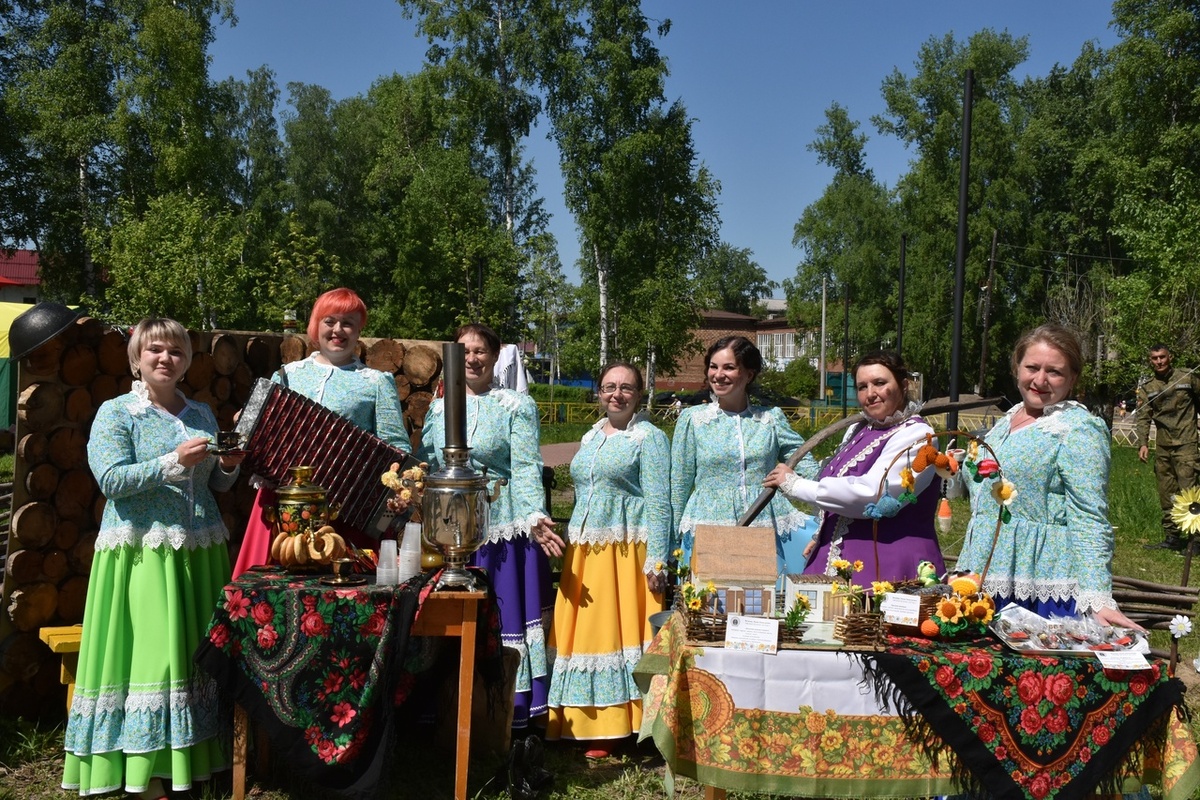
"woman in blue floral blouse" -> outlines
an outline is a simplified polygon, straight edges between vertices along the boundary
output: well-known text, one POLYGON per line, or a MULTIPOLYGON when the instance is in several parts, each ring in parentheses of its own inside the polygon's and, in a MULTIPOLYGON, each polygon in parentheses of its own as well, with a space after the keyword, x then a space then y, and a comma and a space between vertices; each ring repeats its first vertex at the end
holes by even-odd
MULTIPOLYGON (((709 347, 705 359, 707 379, 714 401, 682 411, 672 439, 671 498, 677 547, 683 549, 683 563, 689 563, 696 525, 735 525, 761 491, 764 478, 779 463, 787 459, 805 440, 791 428, 781 409, 751 404, 747 388, 762 370, 762 357, 756 346, 743 336, 726 336, 709 347)), ((774 536, 780 571, 800 572, 806 561, 803 552, 817 526, 811 517, 793 506, 787 498, 778 493, 751 524, 751 531, 768 531, 774 536)), ((818 467, 810 455, 796 466, 798 475, 815 479, 818 467)))
MULTIPOLYGON (((538 406, 530 396, 510 389, 492 388, 501 343, 497 334, 487 326, 473 322, 458 329, 455 340, 464 345, 467 443, 472 467, 478 471, 486 470, 488 480, 507 479, 489 509, 489 529, 483 545, 472 555, 472 565, 486 569, 494 586, 501 625, 502 644, 519 652, 512 728, 525 729, 532 719, 546 714, 550 678, 546 652, 546 633, 554 604, 548 557, 561 555, 563 545, 544 507, 538 406)), ((443 466, 442 453, 446 440, 444 398, 431 404, 423 428, 419 457, 435 471, 443 466)))
POLYGON ((88 446, 89 464, 107 501, 95 547, 84 617, 75 692, 66 730, 63 787, 84 796, 123 790, 150 800, 165 797, 164 780, 177 792, 229 765, 228 751, 218 745, 217 695, 212 680, 194 670, 192 657, 204 633, 213 608, 230 576, 228 535, 211 490, 227 490, 235 481, 242 456, 213 454, 211 447, 219 428, 209 406, 188 400, 175 388, 190 364, 192 353, 188 332, 174 320, 148 319, 136 325, 127 347, 135 380, 128 394, 105 402, 96 413, 88 446))
MULTIPOLYGON (((347 288, 337 288, 323 294, 315 301, 306 332, 318 349, 305 359, 287 364, 273 376, 273 380, 330 409, 362 429, 407 452, 412 449, 404 423, 394 376, 368 367, 358 358, 359 337, 367 319, 367 306, 357 294, 347 288)), ((272 529, 263 512, 275 504, 274 489, 263 485, 257 495, 234 569, 235 578, 251 567, 267 562, 272 529)), ((353 544, 366 547, 376 547, 374 539, 338 523, 334 523, 353 544)))
POLYGON ((648 616, 662 610, 671 521, 669 498, 670 447, 666 435, 639 412, 643 385, 641 373, 629 363, 617 362, 602 369, 599 380, 599 399, 604 415, 585 436, 571 464, 575 500, 549 644, 553 665, 546 738, 592 742, 587 757, 604 757, 614 743, 640 730, 642 717, 641 694, 633 680, 633 669, 652 637, 648 616))

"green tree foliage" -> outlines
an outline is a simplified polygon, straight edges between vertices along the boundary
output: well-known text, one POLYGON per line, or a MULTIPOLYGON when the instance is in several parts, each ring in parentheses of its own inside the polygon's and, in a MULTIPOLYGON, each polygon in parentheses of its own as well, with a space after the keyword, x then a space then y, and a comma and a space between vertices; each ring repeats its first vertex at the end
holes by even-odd
POLYGON ((1156 341, 1170 341, 1188 361, 1200 356, 1200 336, 1197 324, 1200 312, 1196 288, 1200 282, 1200 125, 1200 14, 1195 4, 1161 0, 1119 0, 1113 4, 1114 26, 1123 39, 1113 48, 1104 78, 1106 110, 1112 121, 1112 134, 1104 140, 1110 155, 1112 183, 1115 192, 1114 229, 1138 267, 1113 281, 1115 319, 1122 355, 1133 368, 1123 371, 1127 382, 1144 360, 1147 346, 1156 341))
POLYGON ((6 64, 3 93, 6 121, 24 153, 6 159, 5 167, 24 205, 17 217, 21 224, 3 232, 7 241, 31 240, 42 255, 43 290, 52 297, 73 300, 84 294, 96 297, 100 291, 88 244, 122 213, 118 204, 137 213, 146 210, 153 196, 179 191, 200 195, 216 185, 210 165, 214 144, 209 127, 214 101, 208 90, 205 50, 212 39, 212 22, 232 15, 231 0, 201 0, 184 4, 162 0, 129 0, 125 2, 51 2, 12 2, 0 8, 5 34, 0 43, 0 60, 6 64))
POLYGON ((698 301, 706 308, 749 315, 756 313, 760 301, 771 297, 771 291, 779 285, 768 279, 766 271, 753 260, 752 250, 745 248, 737 248, 724 241, 706 252, 697 262, 695 291, 698 301))
POLYGON ((851 340, 865 348, 878 347, 896 334, 897 285, 883 276, 898 276, 899 227, 895 210, 885 187, 877 183, 866 165, 863 150, 866 140, 843 107, 835 103, 826 112, 826 124, 817 129, 818 138, 807 148, 836 173, 820 199, 805 210, 794 228, 793 244, 804 254, 795 278, 784 283, 789 300, 789 320, 802 328, 819 328, 823 282, 830 302, 838 305, 849 291, 851 302, 851 340))
MULTIPOLYGON (((681 102, 666 106, 662 90, 666 71, 638 3, 621 0, 582 0, 561 5, 567 15, 543 31, 547 60, 543 69, 548 105, 565 178, 566 199, 581 232, 585 280, 576 334, 599 330, 599 336, 587 359, 594 369, 602 361, 622 357, 655 364, 657 370, 667 371, 695 345, 690 330, 698 319, 690 277, 701 254, 715 244, 717 182, 699 162, 691 136, 691 123, 681 102)), ((670 23, 663 23, 658 34, 665 35, 670 23)))
POLYGON ((819 376, 817 370, 807 360, 798 358, 791 361, 782 370, 766 369, 758 376, 757 381, 764 389, 776 395, 801 399, 812 399, 817 396, 819 389, 819 376))
POLYGON ((108 287, 104 298, 107 310, 103 315, 116 322, 129 323, 149 315, 170 316, 190 327, 202 330, 228 326, 227 319, 241 313, 236 295, 225 290, 233 281, 240 261, 244 233, 235 217, 204 198, 194 198, 172 193, 153 198, 144 214, 138 215, 126 206, 123 218, 107 234, 98 230, 89 244, 95 249, 98 261, 106 265, 108 287))

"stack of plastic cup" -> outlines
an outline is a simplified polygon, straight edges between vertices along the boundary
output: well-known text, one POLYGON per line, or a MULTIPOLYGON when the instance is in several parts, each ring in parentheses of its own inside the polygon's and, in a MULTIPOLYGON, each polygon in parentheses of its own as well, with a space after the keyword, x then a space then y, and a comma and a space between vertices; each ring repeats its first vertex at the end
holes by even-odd
POLYGON ((411 522, 406 524, 399 552, 398 561, 397 583, 402 583, 421 573, 421 523, 411 522))
POLYGON ((394 585, 398 583, 397 566, 397 542, 392 539, 384 539, 379 542, 379 557, 376 569, 376 584, 381 585, 394 585))

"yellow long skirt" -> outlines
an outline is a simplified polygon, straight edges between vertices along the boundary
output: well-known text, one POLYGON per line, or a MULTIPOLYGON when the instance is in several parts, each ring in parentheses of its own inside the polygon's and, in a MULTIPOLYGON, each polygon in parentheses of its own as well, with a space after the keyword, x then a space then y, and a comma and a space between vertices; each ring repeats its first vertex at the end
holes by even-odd
POLYGON ((643 567, 646 556, 646 544, 611 544, 600 547, 567 545, 549 642, 549 653, 554 660, 550 693, 546 739, 588 740, 624 738, 640 730, 642 708, 640 692, 633 680, 633 670, 652 637, 648 616, 663 609, 663 597, 650 593, 643 567))

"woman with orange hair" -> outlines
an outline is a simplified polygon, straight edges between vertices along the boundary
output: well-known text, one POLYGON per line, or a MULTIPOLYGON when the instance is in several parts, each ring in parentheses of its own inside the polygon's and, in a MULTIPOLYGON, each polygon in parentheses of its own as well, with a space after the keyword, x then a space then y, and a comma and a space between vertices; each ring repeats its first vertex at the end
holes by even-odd
MULTIPOLYGON (((301 394, 330 409, 359 427, 406 451, 411 451, 411 444, 403 423, 400 403, 393 376, 366 366, 357 358, 360 333, 367 320, 367 308, 361 298, 350 289, 338 288, 322 294, 314 304, 307 328, 308 336, 318 349, 303 360, 286 364, 273 377, 273 381, 301 394)), ((275 504, 274 490, 264 486, 259 490, 233 574, 237 577, 251 567, 267 561, 271 527, 263 517, 263 510, 275 504)), ((364 538, 359 544, 369 544, 364 538)))

